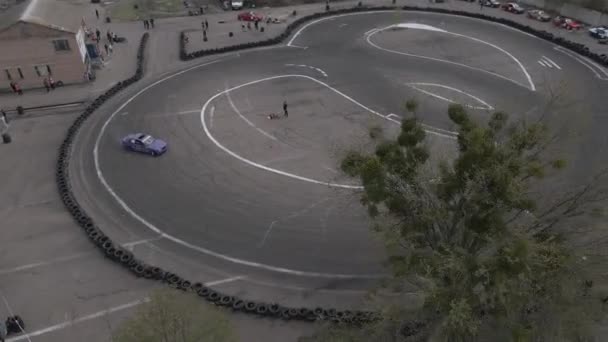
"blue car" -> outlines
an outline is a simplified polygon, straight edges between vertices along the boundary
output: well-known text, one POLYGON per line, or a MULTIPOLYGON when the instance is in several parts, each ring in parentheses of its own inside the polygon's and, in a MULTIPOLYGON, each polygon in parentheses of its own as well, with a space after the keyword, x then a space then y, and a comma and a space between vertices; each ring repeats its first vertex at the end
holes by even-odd
POLYGON ((600 39, 607 39, 608 37, 608 27, 604 26, 600 26, 598 27, 594 27, 590 29, 589 28, 589 33, 593 38, 600 39))
POLYGON ((122 146, 127 150, 151 155, 152 156, 159 156, 167 151, 167 143, 162 140, 154 138, 150 135, 139 133, 135 134, 130 134, 122 139, 122 146))

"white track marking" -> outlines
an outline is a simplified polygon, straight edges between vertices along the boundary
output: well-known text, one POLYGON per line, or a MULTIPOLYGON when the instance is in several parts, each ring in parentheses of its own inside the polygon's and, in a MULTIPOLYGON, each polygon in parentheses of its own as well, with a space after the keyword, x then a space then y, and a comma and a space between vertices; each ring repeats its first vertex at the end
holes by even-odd
POLYGON ((215 110, 215 106, 212 106, 210 112, 210 128, 213 128, 213 122, 215 110))
MULTIPOLYGON (((134 301, 90 314, 72 319, 67 319, 63 322, 55 325, 22 335, 13 337, 6 339, 6 342, 15 342, 25 340, 31 341, 30 338, 36 337, 64 329, 84 322, 89 321, 103 317, 113 313, 130 309, 150 301, 148 297, 134 301)), ((230 278, 204 283, 204 285, 209 287, 236 281, 246 278, 243 276, 236 276, 230 278)))
POLYGON ((273 230, 273 229, 277 223, 286 221, 304 214, 315 208, 317 206, 329 200, 331 198, 323 198, 322 200, 315 202, 307 207, 298 211, 294 212, 283 218, 280 218, 271 222, 261 241, 257 245, 258 248, 262 248, 273 230))
POLYGON ((364 33, 364 36, 366 36, 378 30, 378 28, 374 28, 364 33))
POLYGON ((397 26, 391 25, 378 30, 368 35, 366 40, 369 44, 378 49, 384 51, 403 55, 418 58, 436 61, 459 66, 474 70, 480 71, 512 82, 518 85, 528 88, 534 92, 536 88, 528 72, 520 61, 507 51, 498 46, 474 37, 447 31, 440 31, 443 33, 465 38, 490 46, 502 52, 512 59, 520 68, 528 81, 529 86, 526 86, 514 80, 493 72, 463 64, 447 60, 431 57, 407 53, 390 49, 384 48, 372 42, 371 37, 378 33, 397 26))
POLYGON ((230 95, 230 91, 226 92, 225 91, 226 96, 231 107, 236 114, 250 126, 255 129, 260 133, 268 138, 272 140, 277 141, 277 139, 272 135, 261 129, 243 115, 241 113, 234 103, 230 95))
POLYGON ((594 73, 596 77, 602 80, 608 80, 608 71, 603 68, 595 63, 583 57, 580 57, 575 53, 563 48, 557 46, 553 49, 567 55, 574 59, 594 73))
MULTIPOLYGON (((269 77, 245 83, 223 91, 211 97, 204 105, 201 111, 201 121, 205 133, 210 140, 219 148, 233 157, 251 166, 280 175, 299 180, 311 183, 333 187, 351 189, 362 189, 361 186, 350 185, 326 182, 297 175, 266 166, 243 157, 229 149, 219 142, 211 133, 207 126, 205 118, 208 106, 217 98, 229 92, 248 86, 276 79, 287 78, 303 78, 315 82, 340 95, 361 108, 375 115, 400 125, 400 121, 385 116, 358 102, 347 95, 323 82, 309 76, 296 74, 289 74, 287 75, 282 75, 269 77)), ((455 139, 455 136, 440 133, 435 130, 425 130, 430 134, 436 135, 450 139, 455 139)))
POLYGON ((328 74, 323 70, 319 68, 307 65, 299 64, 301 65, 291 64, 285 64, 285 66, 295 67, 299 67, 308 68, 316 71, 320 73, 325 77, 328 77, 328 74))
MULTIPOLYGON (((223 60, 217 60, 212 62, 195 66, 181 71, 161 79, 149 85, 135 94, 119 107, 106 121, 101 128, 97 137, 93 151, 93 155, 97 176, 106 190, 114 199, 129 215, 160 236, 178 245, 225 261, 241 265, 294 276, 323 278, 334 279, 378 279, 386 277, 386 274, 343 274, 301 271, 259 263, 255 262, 236 258, 223 254, 195 245, 171 235, 167 234, 139 215, 124 202, 112 188, 104 177, 99 164, 99 145, 102 137, 110 122, 117 114, 137 97, 149 89, 165 81, 185 73, 191 70, 219 62, 223 60)), ((222 93, 215 96, 219 97, 222 93)), ((204 108, 209 104, 207 103, 204 108)))
MULTIPOLYGON (((92 255, 95 252, 88 252, 84 253, 80 253, 45 261, 33 263, 26 264, 11 268, 4 269, 0 269, 0 276, 3 275, 25 271, 41 267, 49 266, 82 258, 92 255)), ((122 244, 123 247, 128 248, 138 245, 158 240, 162 237, 154 238, 136 241, 122 244)))
MULTIPOLYGON (((388 10, 386 11, 375 11, 371 12, 351 13, 343 14, 329 17, 321 18, 314 21, 308 23, 301 27, 292 37, 288 42, 286 45, 290 47, 298 47, 293 44, 293 43, 303 31, 312 25, 316 24, 320 22, 328 20, 332 20, 336 18, 347 16, 367 14, 385 13, 396 12, 394 11, 388 10)), ((304 47, 299 47, 302 48, 306 48, 304 47)))
MULTIPOLYGON (((0 296, 1 296, 7 311, 8 312, 10 316, 15 316, 15 314, 11 307, 11 306, 8 301, 4 295, 4 294, 1 290, 0 292, 0 296)), ((21 326, 21 324, 17 322, 17 324, 21 331, 26 332, 25 327, 23 326, 21 326)), ((31 342, 30 336, 26 334, 25 337, 29 342, 31 342)), ((3 316, 2 319, 4 319, 3 316)))
POLYGON ((244 279, 247 277, 245 276, 234 276, 236 277, 232 277, 225 279, 204 283, 204 285, 209 287, 211 286, 215 286, 244 279))
MULTIPOLYGON (((471 98, 475 100, 483 105, 483 107, 477 106, 467 105, 465 104, 464 106, 475 109, 494 110, 494 107, 490 105, 486 102, 481 99, 480 98, 468 93, 456 88, 440 84, 430 83, 422 83, 418 82, 412 83, 405 84, 417 90, 426 94, 443 100, 452 103, 457 103, 457 102, 447 98, 438 95, 428 91, 426 91, 415 86, 428 86, 442 88, 446 89, 462 94, 471 98)), ((457 134, 456 132, 453 133, 457 134)))
POLYGON ((545 60, 545 62, 547 62, 551 65, 552 65, 559 70, 561 70, 561 67, 555 62, 549 58, 543 55, 542 58, 546 59, 545 60))
POLYGON ((547 67, 551 68, 551 66, 546 64, 541 60, 536 61, 539 62, 537 63, 544 67, 547 67))
POLYGON ((393 113, 391 113, 386 116, 388 118, 395 117, 401 119, 401 117, 393 113))

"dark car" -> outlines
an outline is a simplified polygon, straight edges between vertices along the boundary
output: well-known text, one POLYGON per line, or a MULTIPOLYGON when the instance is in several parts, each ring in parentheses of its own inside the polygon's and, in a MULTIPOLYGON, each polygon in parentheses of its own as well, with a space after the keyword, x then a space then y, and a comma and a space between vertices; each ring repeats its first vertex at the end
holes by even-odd
POLYGON ((527 17, 543 22, 547 22, 551 20, 551 16, 545 12, 541 10, 534 9, 527 12, 527 17))
POLYGON ((145 134, 141 133, 136 133, 134 134, 130 134, 126 136, 122 139, 122 146, 127 150, 150 155, 155 156, 161 155, 166 152, 168 147, 166 142, 162 140, 154 138, 150 135, 145 134))
POLYGON ((503 10, 505 10, 505 11, 517 14, 520 14, 524 13, 524 8, 523 8, 516 3, 511 2, 503 5, 502 6, 503 10))
POLYGON ((485 7, 489 7, 496 8, 500 7, 500 3, 498 1, 494 0, 479 0, 479 3, 485 7))

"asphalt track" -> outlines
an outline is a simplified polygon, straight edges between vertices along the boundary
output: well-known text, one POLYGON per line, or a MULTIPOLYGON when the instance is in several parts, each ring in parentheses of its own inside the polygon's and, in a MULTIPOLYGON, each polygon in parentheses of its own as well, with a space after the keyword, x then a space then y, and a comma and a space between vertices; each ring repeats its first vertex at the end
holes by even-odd
POLYGON ((74 155, 78 177, 74 185, 79 197, 97 209, 92 214, 128 230, 153 232, 163 247, 197 262, 247 275, 251 279, 269 279, 274 283, 307 288, 330 287, 336 290, 367 289, 385 274, 383 245, 373 235, 364 209, 358 202, 358 184, 340 173, 338 162, 348 149, 369 149, 368 129, 379 125, 388 136, 396 133, 405 100, 415 97, 421 104, 418 115, 428 130, 429 144, 435 158, 447 158, 454 153, 454 134, 445 110, 450 102, 466 103, 475 119, 484 120, 492 109, 510 113, 512 118, 531 120, 543 117, 559 136, 556 150, 571 162, 560 184, 572 184, 585 180, 608 161, 603 153, 608 143, 603 130, 607 114, 605 96, 608 92, 608 73, 578 56, 557 50, 552 44, 496 24, 455 16, 419 13, 387 12, 349 15, 327 18, 306 25, 284 46, 227 55, 149 83, 145 88, 121 97, 113 109, 91 121, 80 135, 74 155), (145 132, 168 141, 170 151, 158 159, 122 151, 119 138, 133 132, 145 132), (288 101, 289 118, 268 120, 270 113, 282 114, 282 101, 288 101))

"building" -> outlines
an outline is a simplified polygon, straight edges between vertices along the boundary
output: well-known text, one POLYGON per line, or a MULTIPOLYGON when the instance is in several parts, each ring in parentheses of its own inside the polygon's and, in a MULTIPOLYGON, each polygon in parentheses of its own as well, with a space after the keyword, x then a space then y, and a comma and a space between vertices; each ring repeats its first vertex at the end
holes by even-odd
POLYGON ((10 90, 10 82, 17 82, 23 89, 43 87, 43 81, 45 77, 51 76, 55 82, 60 82, 67 84, 84 82, 90 70, 90 64, 85 43, 86 35, 84 17, 86 11, 91 9, 83 3, 64 0, 0 0, 0 91, 10 90))

